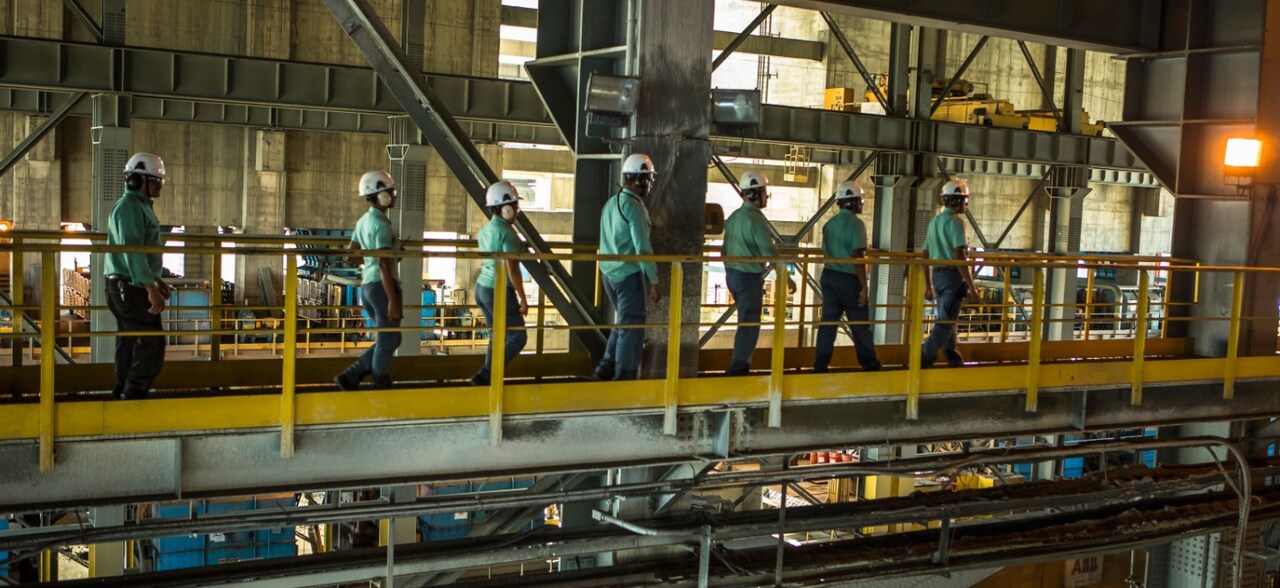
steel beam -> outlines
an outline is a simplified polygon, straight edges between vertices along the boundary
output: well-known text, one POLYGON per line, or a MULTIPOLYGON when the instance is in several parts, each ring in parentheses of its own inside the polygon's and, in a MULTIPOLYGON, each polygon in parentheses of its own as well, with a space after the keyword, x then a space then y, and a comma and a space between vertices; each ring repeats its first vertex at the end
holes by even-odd
MULTIPOLYGON (((356 67, 128 47, 117 48, 40 39, 0 37, 0 88, 15 88, 0 92, 0 104, 33 101, 23 90, 117 92, 135 97, 140 118, 160 118, 206 122, 244 122, 251 125, 385 132, 384 116, 405 112, 372 70, 356 67), (112 65, 118 59, 126 65, 122 70, 112 65)), ((1113 139, 985 127, 833 111, 764 105, 755 138, 716 137, 717 144, 738 145, 755 153, 779 156, 778 146, 799 145, 814 146, 817 157, 826 151, 911 151, 914 137, 929 137, 942 157, 1047 165, 1060 164, 1123 172, 1146 172, 1129 150, 1113 139)), ((524 135, 545 141, 553 122, 532 84, 518 81, 429 74, 426 83, 450 114, 479 132, 517 142, 524 135)))
POLYGON ((67 10, 71 12, 97 42, 101 43, 105 40, 102 28, 83 7, 78 0, 63 0, 63 3, 67 10))
POLYGON ((1117 53, 1156 49, 1160 24, 1160 3, 1144 2, 1115 2, 1111 0, 1075 0, 1068 2, 994 2, 990 0, 905 1, 901 0, 781 0, 779 4, 815 10, 834 12, 907 24, 1014 38, 1029 41, 1117 53))
MULTIPOLYGON (((500 179, 476 149, 434 90, 409 64, 408 58, 372 8, 365 0, 326 0, 326 4, 339 24, 364 55, 392 96, 404 109, 471 197, 487 216, 492 214, 485 205, 484 197, 488 185, 500 179)), ((579 326, 598 326, 601 321, 589 298, 571 280, 568 273, 559 262, 547 260, 525 262, 525 267, 570 325, 579 326)), ((519 218, 514 223, 534 253, 548 253, 550 248, 527 219, 519 218)), ((603 346, 603 334, 597 329, 578 331, 579 339, 590 347, 603 346)))
POLYGON ((751 33, 757 29, 765 19, 769 17, 778 6, 775 4, 768 4, 717 56, 712 63, 712 72, 725 62, 751 35, 751 33))
POLYGON ((4 175, 8 170, 66 118, 74 107, 85 97, 86 93, 75 93, 65 99, 59 107, 0 161, 0 176, 4 175))

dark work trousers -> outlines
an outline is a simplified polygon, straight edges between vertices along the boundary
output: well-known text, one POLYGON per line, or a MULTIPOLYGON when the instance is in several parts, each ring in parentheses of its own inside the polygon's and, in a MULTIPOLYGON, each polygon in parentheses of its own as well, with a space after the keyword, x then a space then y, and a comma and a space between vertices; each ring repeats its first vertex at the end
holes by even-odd
POLYGON ((959 317, 961 306, 966 295, 967 286, 957 267, 934 268, 932 275, 932 281, 935 297, 937 318, 927 339, 923 344, 922 355, 922 367, 931 367, 935 361, 940 350, 945 353, 949 366, 956 367, 963 365, 963 358, 956 348, 956 323, 947 321, 954 321, 959 317))
MULTIPOLYGON (((375 344, 368 349, 339 376, 353 387, 371 374, 374 389, 390 388, 392 382, 391 373, 392 358, 401 341, 402 335, 399 331, 377 332, 375 339, 375 344)), ((374 319, 374 326, 378 328, 392 328, 401 326, 399 321, 392 321, 389 317, 389 300, 381 281, 361 284, 361 300, 367 314, 374 319)), ((396 287, 397 293, 402 292, 398 281, 396 287)))
POLYGON ((155 336, 116 336, 115 383, 113 393, 116 398, 131 399, 146 397, 163 365, 166 345, 161 316, 148 311, 151 305, 145 288, 131 285, 127 277, 107 276, 105 284, 108 307, 117 322, 117 328, 119 332, 155 331, 162 334, 155 336))
MULTIPOLYGON (((862 283, 855 274, 824 269, 821 278, 822 309, 820 320, 824 322, 846 320, 841 317, 847 316, 849 321, 867 321, 869 317, 869 305, 859 306, 858 300, 862 290, 862 283)), ((850 325, 858 361, 863 369, 874 370, 880 367, 874 346, 872 331, 869 324, 850 325)), ((838 325, 823 325, 817 329, 816 350, 814 369, 819 372, 826 371, 832 358, 838 329, 838 325)))
POLYGON ((736 330, 734 346, 730 364, 726 371, 726 375, 743 375, 749 373, 752 356, 758 343, 760 326, 743 326, 742 323, 759 323, 762 315, 764 274, 745 272, 726 268, 726 279, 727 285, 734 299, 737 310, 737 318, 739 325, 736 330))
MULTIPOLYGON (((595 369, 596 376, 602 380, 634 380, 639 378, 639 371, 643 350, 644 330, 639 328, 621 329, 615 328, 610 331, 604 355, 595 369)), ((602 278, 605 294, 616 312, 615 325, 637 325, 644 324, 646 316, 646 286, 643 271, 638 271, 616 282, 606 277, 602 278)))
MULTIPOLYGON (((508 365, 520 353, 527 343, 527 332, 522 329, 511 329, 511 327, 524 327, 525 323, 519 309, 518 296, 514 288, 509 286, 507 294, 506 323, 508 329, 505 333, 505 350, 504 365, 508 365)), ((494 312, 495 300, 494 287, 477 286, 475 294, 477 302, 491 330, 490 341, 482 368, 477 372, 476 377, 484 383, 489 382, 492 362, 492 355, 493 339, 501 335, 495 331, 494 312)))

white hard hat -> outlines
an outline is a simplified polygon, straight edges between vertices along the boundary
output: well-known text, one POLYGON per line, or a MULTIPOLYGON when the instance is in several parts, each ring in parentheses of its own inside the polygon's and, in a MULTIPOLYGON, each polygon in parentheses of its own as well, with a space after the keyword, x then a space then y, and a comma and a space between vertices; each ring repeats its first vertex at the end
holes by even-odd
POLYGON ((743 191, 764 187, 769 185, 768 179, 763 173, 753 170, 742 173, 739 179, 739 189, 743 191))
POLYGON ((163 161, 159 156, 150 153, 140 152, 133 155, 127 162, 123 171, 127 174, 138 174, 161 179, 166 179, 166 173, 163 161))
POLYGON ((521 199, 515 186, 509 181, 502 180, 494 183, 489 186, 486 193, 486 207, 493 207, 516 202, 521 199))
POLYGON ((395 181, 390 175, 383 171, 379 170, 372 170, 363 174, 359 182, 358 189, 359 196, 367 198, 385 190, 393 190, 397 187, 395 181))
POLYGON ((863 187, 856 182, 851 181, 847 181, 840 184, 837 188, 835 194, 835 199, 838 201, 856 198, 861 199, 865 199, 865 192, 863 187))
POLYGON ((957 196, 969 197, 969 191, 967 184, 964 180, 952 180, 944 184, 941 190, 941 195, 944 199, 947 198, 957 196))
POLYGON ((641 174, 656 174, 655 166, 649 156, 639 153, 633 153, 624 160, 622 167, 622 175, 641 174))

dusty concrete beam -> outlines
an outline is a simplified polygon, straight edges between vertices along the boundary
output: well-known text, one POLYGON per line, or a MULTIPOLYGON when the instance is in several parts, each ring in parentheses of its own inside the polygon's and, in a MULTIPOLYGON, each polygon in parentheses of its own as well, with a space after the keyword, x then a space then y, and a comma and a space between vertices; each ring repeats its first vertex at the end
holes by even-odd
MULTIPOLYGON (((751 35, 736 51, 742 53, 822 61, 826 45, 816 41, 797 39, 751 35)), ((537 24, 537 9, 502 6, 501 25, 535 28, 537 24)), ((508 40, 502 40, 502 49, 504 54, 534 57, 534 43, 508 40)), ((713 50, 724 50, 738 33, 723 31, 715 31, 713 38, 713 50)))

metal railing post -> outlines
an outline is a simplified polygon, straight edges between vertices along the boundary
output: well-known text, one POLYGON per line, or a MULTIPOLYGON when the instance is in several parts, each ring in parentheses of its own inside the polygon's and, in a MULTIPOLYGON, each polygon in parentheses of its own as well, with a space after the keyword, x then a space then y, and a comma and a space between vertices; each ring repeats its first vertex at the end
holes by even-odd
POLYGON ((1139 269, 1139 282, 1137 306, 1137 315, 1135 319, 1134 352, 1132 372, 1131 405, 1138 406, 1142 403, 1145 350, 1147 334, 1147 315, 1149 304, 1148 293, 1150 277, 1146 269, 1139 269))
POLYGON ((1032 313, 1030 318, 1029 335, 1029 345, 1026 402, 1025 410, 1031 412, 1038 410, 1038 390, 1040 375, 1041 348, 1043 329, 1043 304, 1045 284, 1045 277, 1043 268, 1034 268, 1032 299, 1032 313))
POLYGON ((924 272, 929 271, 929 267, 924 265, 913 265, 909 267, 908 282, 909 311, 912 315, 909 321, 908 348, 908 381, 906 413, 907 419, 917 419, 919 415, 919 399, 921 387, 921 378, 922 362, 921 349, 923 342, 923 321, 925 290, 925 279, 924 272))
MULTIPOLYGON (((210 312, 210 327, 214 334, 222 330, 222 310, 221 289, 222 255, 220 250, 211 255, 211 271, 209 300, 210 312)), ((210 347, 210 360, 216 361, 221 359, 221 335, 211 334, 210 347)), ((221 249, 222 245, 221 241, 215 241, 214 246, 221 249)), ((198 349, 198 336, 195 340, 198 349)))
POLYGON ((297 339, 297 287, 298 275, 297 256, 292 252, 286 252, 286 273, 284 283, 284 329, 281 407, 281 457, 290 458, 294 452, 294 433, 296 417, 295 387, 297 339))
POLYGON ((544 294, 540 287, 536 304, 538 305, 536 316, 537 316, 537 327, 535 343, 535 352, 539 357, 544 353, 545 325, 545 306, 546 302, 544 294))
MULTIPOLYGON (((22 238, 14 237, 12 241, 14 249, 11 255, 11 268, 10 272, 11 298, 13 305, 11 320, 14 333, 22 333, 25 329, 25 311, 18 308, 25 304, 24 297, 25 286, 24 281, 25 264, 22 249, 22 238)), ((26 338, 15 338, 12 343, 12 367, 21 367, 23 363, 23 349, 26 345, 26 338)))
POLYGON ((798 311, 798 337, 797 348, 801 348, 805 347, 807 339, 806 335, 807 333, 806 314, 808 311, 807 303, 809 284, 808 285, 809 275, 807 263, 801 262, 798 266, 800 270, 799 300, 798 311))
POLYGON ((1001 271, 1003 278, 1003 284, 1002 297, 1000 305, 1001 318, 1000 321, 1000 342, 1005 343, 1008 339, 1008 331, 1010 327, 1009 314, 1014 311, 1011 289, 1011 266, 1004 266, 1001 271))
MULTIPOLYGON (((1236 272, 1233 277, 1232 301, 1226 357, 1223 380, 1224 384, 1223 395, 1224 399, 1232 399, 1234 395, 1234 387, 1238 366, 1238 353, 1242 314, 1245 276, 1243 272, 1236 272)), ((1162 331, 1167 330, 1168 326, 1167 318, 1168 314, 1166 306, 1166 322, 1162 331)))
POLYGON ((54 351, 56 347, 57 302, 59 293, 57 279, 56 252, 46 251, 41 254, 41 266, 40 367, 39 439, 39 464, 41 472, 52 472, 54 465, 55 379, 56 360, 54 351))
POLYGON ((680 360, 680 350, 682 323, 683 268, 680 262, 671 263, 670 281, 666 376, 664 391, 664 435, 676 435, 677 431, 680 360))
POLYGON ((1091 327, 1091 321, 1094 299, 1095 269, 1090 266, 1087 270, 1083 331, 1083 340, 1089 340, 1091 327))
POLYGON ((505 366, 505 331, 507 327, 506 315, 507 303, 507 289, 508 279, 505 259, 496 259, 495 264, 493 323, 490 327, 491 364, 489 398, 489 438, 490 446, 498 446, 502 439, 502 426, 505 366))
POLYGON ((768 392, 768 426, 776 428, 781 426, 781 410, 784 372, 785 334, 785 320, 788 272, 786 264, 780 262, 775 264, 775 278, 773 318, 773 335, 771 353, 771 367, 768 392))

